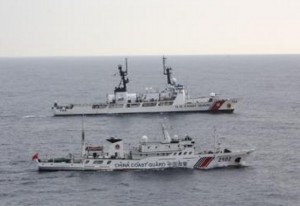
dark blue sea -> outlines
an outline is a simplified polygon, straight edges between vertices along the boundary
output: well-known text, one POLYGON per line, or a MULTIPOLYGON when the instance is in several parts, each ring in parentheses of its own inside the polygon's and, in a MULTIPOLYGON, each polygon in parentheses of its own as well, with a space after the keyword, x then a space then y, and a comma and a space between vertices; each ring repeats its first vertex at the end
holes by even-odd
MULTIPOLYGON (((192 170, 139 171, 111 172, 38 172, 36 165, 30 160, 35 151, 41 155, 45 154, 66 155, 70 153, 80 153, 81 129, 82 116, 66 117, 53 117, 50 109, 54 101, 61 103, 84 103, 104 101, 107 93, 112 93, 114 88, 119 82, 119 77, 114 75, 117 71, 117 64, 124 64, 124 57, 11 58, 0 58, 0 205, 6 206, 25 205, 104 205, 115 206, 150 205, 173 206, 178 205, 193 206, 198 205, 245 206, 296 206, 300 204, 300 55, 257 55, 243 56, 225 55, 223 56, 168 56, 167 65, 173 66, 173 74, 179 82, 187 87, 191 96, 203 96, 213 92, 226 96, 240 99, 234 114, 206 114, 200 113, 178 114, 88 116, 84 118, 87 142, 92 143, 103 143, 105 139, 112 136, 124 139, 129 144, 137 143, 144 134, 153 140, 159 140, 161 136, 160 122, 167 121, 172 135, 183 135, 187 133, 195 138, 198 148, 207 148, 213 145, 213 128, 216 127, 221 143, 236 148, 256 148, 255 153, 248 159, 247 166, 240 168, 227 168, 204 171, 192 170)), ((127 89, 131 92, 143 92, 146 87, 163 88, 166 84, 166 77, 162 75, 162 56, 128 56, 130 82, 127 89)))

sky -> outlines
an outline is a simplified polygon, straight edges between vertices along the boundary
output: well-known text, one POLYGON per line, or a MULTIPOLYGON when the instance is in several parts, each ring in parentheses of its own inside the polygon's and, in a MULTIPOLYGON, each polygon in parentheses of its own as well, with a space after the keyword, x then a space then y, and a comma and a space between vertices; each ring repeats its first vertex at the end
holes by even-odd
POLYGON ((0 0, 0 57, 49 56, 90 56, 113 55, 198 55, 229 54, 300 54, 300 0, 0 0))

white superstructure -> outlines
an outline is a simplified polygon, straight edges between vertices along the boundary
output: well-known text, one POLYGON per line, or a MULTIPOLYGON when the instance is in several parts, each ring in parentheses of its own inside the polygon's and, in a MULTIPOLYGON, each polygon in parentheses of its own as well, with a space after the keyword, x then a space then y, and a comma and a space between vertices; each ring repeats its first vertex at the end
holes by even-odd
POLYGON ((172 68, 164 66, 166 58, 163 58, 163 65, 164 73, 167 77, 167 87, 159 92, 159 90, 147 89, 145 93, 141 94, 127 92, 127 83, 130 81, 126 77, 128 72, 126 59, 126 69, 124 72, 121 65, 118 66, 121 79, 120 84, 114 90, 114 94, 108 94, 106 101, 107 102, 90 104, 75 104, 59 105, 56 101, 53 106, 52 110, 55 116, 72 115, 86 115, 109 114, 119 114, 142 113, 152 113, 175 112, 209 112, 214 113, 223 112, 232 113, 234 110, 234 104, 237 103, 237 99, 224 99, 213 93, 206 97, 191 98, 183 85, 177 83, 176 79, 171 77, 171 72, 172 68))
POLYGON ((39 158, 37 152, 32 158, 37 164, 39 171, 46 171, 73 170, 87 171, 92 170, 108 171, 119 170, 140 170, 157 169, 178 168, 201 169, 207 169, 231 166, 239 166, 244 165, 244 163, 249 154, 255 150, 234 151, 225 148, 221 148, 218 146, 211 150, 199 151, 195 149, 195 141, 187 135, 181 139, 176 136, 172 139, 163 125, 163 131, 164 139, 160 142, 150 142, 147 136, 143 136, 140 141, 139 145, 132 147, 128 150, 124 149, 123 139, 111 138, 107 139, 107 146, 99 145, 94 146, 90 145, 86 145, 84 141, 84 132, 82 136, 82 150, 81 155, 78 156, 71 154, 65 157, 59 158, 39 158))

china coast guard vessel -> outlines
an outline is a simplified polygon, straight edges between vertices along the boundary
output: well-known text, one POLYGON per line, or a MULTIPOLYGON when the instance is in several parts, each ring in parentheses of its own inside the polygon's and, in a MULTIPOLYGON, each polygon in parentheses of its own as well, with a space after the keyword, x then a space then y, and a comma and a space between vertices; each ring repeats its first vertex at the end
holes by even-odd
POLYGON ((53 106, 52 109, 54 116, 75 115, 86 115, 109 114, 120 114, 143 113, 156 113, 179 112, 205 112, 218 113, 222 112, 227 113, 232 113, 234 110, 234 104, 237 103, 237 99, 226 99, 220 97, 214 93, 211 93, 210 96, 193 98, 190 97, 186 89, 182 84, 178 84, 175 78, 172 78, 172 67, 166 67, 166 58, 163 56, 163 74, 167 76, 167 87, 159 92, 148 88, 144 94, 128 93, 127 88, 129 81, 127 77, 128 72, 127 59, 126 60, 126 67, 124 71, 121 64, 118 67, 119 73, 121 80, 118 86, 114 90, 114 94, 108 94, 106 101, 107 102, 90 104, 75 104, 59 105, 56 101, 53 106))
POLYGON ((236 151, 225 148, 221 148, 219 143, 211 150, 206 150, 199 151, 195 149, 195 141, 191 137, 187 135, 182 138, 179 138, 175 135, 172 139, 163 125, 162 124, 163 134, 163 140, 159 142, 153 142, 149 141, 147 136, 142 137, 138 146, 132 147, 127 151, 124 148, 123 140, 121 139, 110 137, 112 138, 107 139, 107 145, 87 145, 85 142, 84 130, 82 130, 81 154, 76 155, 70 154, 65 157, 53 158, 40 158, 36 152, 31 159, 35 161, 38 167, 39 171, 61 171, 65 170, 76 171, 103 171, 126 170, 140 170, 163 169, 177 168, 198 169, 208 169, 232 166, 240 166, 244 165, 246 158, 255 150, 240 150, 236 151))

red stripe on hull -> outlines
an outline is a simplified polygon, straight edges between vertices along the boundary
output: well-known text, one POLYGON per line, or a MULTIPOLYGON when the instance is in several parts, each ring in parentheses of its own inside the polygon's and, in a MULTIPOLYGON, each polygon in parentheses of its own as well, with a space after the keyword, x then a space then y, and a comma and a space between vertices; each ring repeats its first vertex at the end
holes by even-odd
POLYGON ((207 157, 202 163, 200 166, 201 167, 207 167, 211 161, 212 161, 213 157, 207 157))
POLYGON ((215 157, 211 157, 210 159, 204 167, 209 167, 207 166, 211 163, 214 158, 215 157))
POLYGON ((206 168, 214 159, 214 157, 204 157, 200 158, 196 164, 195 164, 194 168, 206 168))
POLYGON ((219 100, 215 102, 215 103, 211 108, 211 112, 218 112, 220 107, 224 104, 225 100, 219 100))

